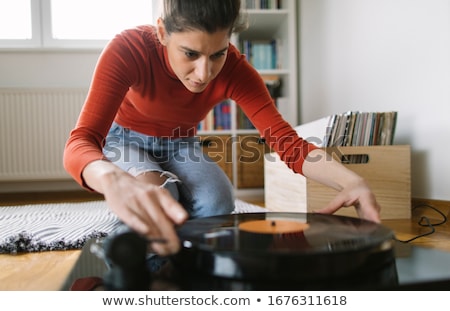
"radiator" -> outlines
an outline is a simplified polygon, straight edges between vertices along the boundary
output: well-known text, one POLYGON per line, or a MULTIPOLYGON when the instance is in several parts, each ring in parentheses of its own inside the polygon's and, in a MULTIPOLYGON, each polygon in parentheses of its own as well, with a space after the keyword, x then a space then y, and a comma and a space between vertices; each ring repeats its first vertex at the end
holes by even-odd
POLYGON ((62 157, 65 143, 71 130, 75 124, 87 93, 87 89, 58 89, 0 89, 0 182, 68 179, 69 177, 62 165, 62 157))

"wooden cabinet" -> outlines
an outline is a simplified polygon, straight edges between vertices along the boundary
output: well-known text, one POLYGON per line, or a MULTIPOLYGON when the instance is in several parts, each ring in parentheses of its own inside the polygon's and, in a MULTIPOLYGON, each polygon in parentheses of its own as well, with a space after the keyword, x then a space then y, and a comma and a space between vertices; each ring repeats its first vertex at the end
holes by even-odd
POLYGON ((234 137, 230 135, 201 135, 200 137, 203 150, 207 155, 221 167, 237 189, 256 189, 264 187, 264 154, 270 151, 269 149, 259 136, 254 134, 244 134, 234 137))
POLYGON ((232 135, 203 135, 200 137, 203 150, 206 154, 222 168, 231 181, 233 181, 233 164, 232 139, 232 135))
POLYGON ((236 185, 238 189, 249 188, 264 188, 264 155, 267 151, 268 147, 265 143, 261 141, 260 137, 256 135, 238 135, 236 152, 237 174, 237 178, 236 185))

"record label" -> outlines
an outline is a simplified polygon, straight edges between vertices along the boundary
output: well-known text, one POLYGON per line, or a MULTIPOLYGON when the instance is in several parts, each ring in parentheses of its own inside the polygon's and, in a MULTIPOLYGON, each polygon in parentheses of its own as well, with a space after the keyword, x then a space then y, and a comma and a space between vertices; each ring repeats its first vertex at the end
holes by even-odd
POLYGON ((269 219, 260 220, 248 221, 240 223, 238 227, 240 230, 253 233, 268 234, 285 234, 290 233, 301 232, 309 228, 308 224, 295 221, 276 219, 271 220, 269 219))

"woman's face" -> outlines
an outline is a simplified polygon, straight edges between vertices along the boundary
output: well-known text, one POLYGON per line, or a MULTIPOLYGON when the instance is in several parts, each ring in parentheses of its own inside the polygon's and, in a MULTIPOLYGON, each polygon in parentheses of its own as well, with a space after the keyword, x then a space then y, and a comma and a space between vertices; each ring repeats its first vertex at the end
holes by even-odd
POLYGON ((169 35, 166 32, 161 19, 158 22, 158 37, 161 43, 166 46, 170 65, 176 75, 187 89, 194 93, 199 93, 205 90, 208 85, 219 73, 223 67, 226 60, 229 44, 229 30, 222 30, 211 34, 202 31, 196 30, 181 32, 175 32, 169 35))

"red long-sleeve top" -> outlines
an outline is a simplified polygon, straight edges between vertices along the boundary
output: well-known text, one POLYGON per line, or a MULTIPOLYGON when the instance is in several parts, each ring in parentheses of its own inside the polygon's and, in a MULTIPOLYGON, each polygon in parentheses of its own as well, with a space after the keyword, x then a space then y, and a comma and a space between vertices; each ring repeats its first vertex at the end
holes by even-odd
POLYGON ((101 54, 94 72, 90 88, 78 120, 67 141, 64 154, 64 167, 79 184, 86 187, 81 176, 84 167, 93 160, 105 159, 102 151, 103 143, 113 121, 125 127, 148 135, 162 137, 176 137, 191 136, 195 134, 199 122, 203 120, 214 105, 226 99, 233 99, 242 109, 267 143, 294 172, 302 173, 302 166, 306 156, 315 146, 298 137, 297 133, 280 115, 260 75, 234 46, 230 45, 226 61, 222 70, 202 93, 193 93, 186 89, 174 73, 168 61, 166 48, 157 39, 155 26, 141 26, 123 32, 115 37, 105 48, 101 54))

